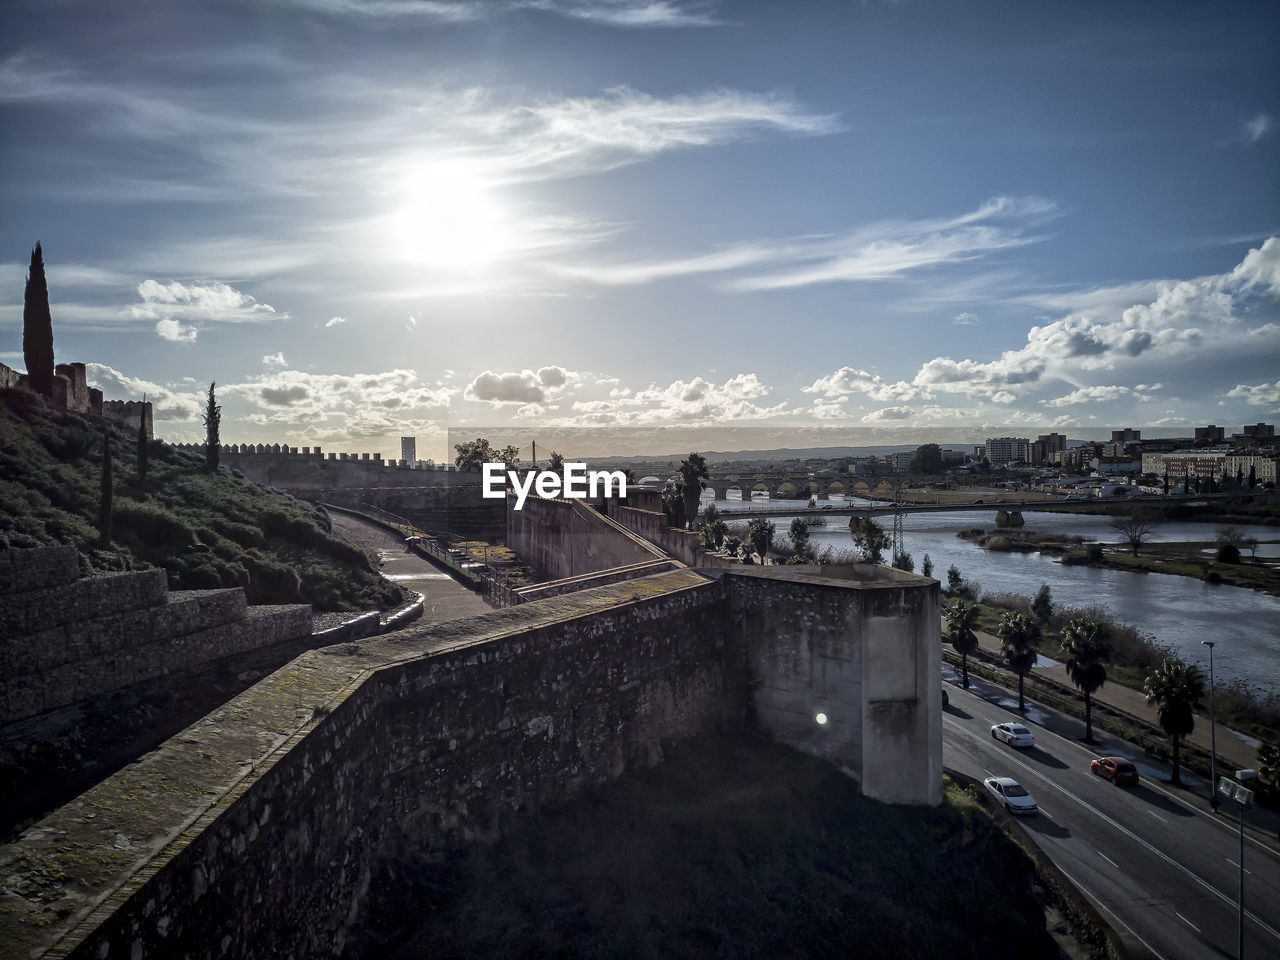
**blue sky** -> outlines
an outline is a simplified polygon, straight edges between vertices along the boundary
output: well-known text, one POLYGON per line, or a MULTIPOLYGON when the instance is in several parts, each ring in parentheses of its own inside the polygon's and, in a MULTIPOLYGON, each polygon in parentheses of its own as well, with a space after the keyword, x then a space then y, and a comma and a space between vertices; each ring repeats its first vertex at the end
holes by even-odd
POLYGON ((1280 415, 1280 68, 1280 13, 1273 3, 1063 3, 912 0, 839 4, 660 0, 250 0, 116 3, 6 2, 0 23, 0 360, 21 369, 21 298, 31 245, 43 242, 60 360, 84 360, 108 398, 154 397, 160 435, 200 440, 203 391, 216 379, 224 406, 223 439, 397 454, 399 435, 417 434, 422 455, 442 456, 446 432, 506 426, 532 430, 636 428, 658 451, 733 446, 726 430, 752 428, 762 447, 957 440, 1060 430, 1081 438, 1126 425, 1181 433, 1206 422, 1238 427, 1280 415))

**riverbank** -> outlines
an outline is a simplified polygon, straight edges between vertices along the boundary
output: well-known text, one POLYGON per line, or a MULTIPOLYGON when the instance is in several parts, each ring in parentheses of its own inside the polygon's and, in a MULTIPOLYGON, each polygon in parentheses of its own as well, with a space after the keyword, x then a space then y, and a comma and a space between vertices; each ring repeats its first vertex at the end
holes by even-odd
POLYGON ((1063 555, 1062 562, 1139 573, 1155 573, 1195 578, 1211 584, 1223 584, 1256 590, 1280 598, 1280 565, 1264 559, 1243 558, 1237 563, 1220 562, 1216 558, 1212 543, 1201 541, 1145 543, 1136 557, 1128 547, 1094 544, 1095 548, 1069 552, 1063 555))

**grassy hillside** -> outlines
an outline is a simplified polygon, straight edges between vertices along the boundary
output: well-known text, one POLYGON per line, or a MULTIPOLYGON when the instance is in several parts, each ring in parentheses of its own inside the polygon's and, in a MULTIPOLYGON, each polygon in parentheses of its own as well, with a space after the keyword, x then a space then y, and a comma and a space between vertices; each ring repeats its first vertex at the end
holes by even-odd
POLYGON ((403 600, 404 590, 374 572, 362 550, 329 534, 329 519, 320 509, 221 471, 215 476, 204 472, 203 459, 154 440, 150 445, 147 481, 138 480, 136 432, 107 425, 112 459, 114 502, 111 543, 100 545, 97 524, 101 490, 103 420, 54 410, 26 391, 0 390, 0 548, 73 543, 80 549, 84 573, 165 567, 171 590, 244 586, 250 603, 308 602, 318 610, 384 609, 403 600))
POLYGON ((495 845, 475 844, 439 863, 422 850, 387 865, 370 886, 372 901, 347 955, 352 958, 535 957, 984 958, 1057 958, 1035 889, 1031 860, 962 792, 937 809, 893 807, 870 800, 830 765, 776 745, 715 740, 680 747, 656 770, 631 773, 564 806, 527 818, 495 845))

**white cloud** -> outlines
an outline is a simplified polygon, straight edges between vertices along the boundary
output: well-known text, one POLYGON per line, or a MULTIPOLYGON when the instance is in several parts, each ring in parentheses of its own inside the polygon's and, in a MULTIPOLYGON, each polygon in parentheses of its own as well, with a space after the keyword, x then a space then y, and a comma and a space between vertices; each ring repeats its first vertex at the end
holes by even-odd
POLYGON ((903 402, 929 396, 927 392, 904 381, 889 383, 879 376, 866 371, 845 366, 802 389, 805 393, 818 393, 830 397, 853 393, 864 393, 877 402, 903 402))
POLYGON ((174 319, 164 318, 157 321, 155 325, 155 331, 162 339, 172 342, 193 342, 197 339, 198 331, 195 327, 186 325, 174 319))
POLYGON ((178 281, 163 283, 149 279, 138 284, 137 292, 142 301, 124 309, 122 315, 129 319, 155 322, 156 333, 164 339, 175 342, 194 342, 203 325, 211 323, 254 323, 286 318, 268 304, 260 304, 251 296, 221 282, 186 284, 178 281))
POLYGON ((872 423, 906 420, 912 418, 916 412, 911 408, 904 406, 897 406, 884 408, 868 413, 862 418, 863 422, 872 423))
POLYGON ((961 312, 954 317, 952 322, 956 325, 969 326, 974 326, 979 324, 979 320, 976 314, 968 312, 961 312))
POLYGON ((571 385, 571 381, 576 382, 576 375, 559 366, 541 367, 536 373, 530 370, 499 373, 487 370, 475 377, 464 391, 464 398, 471 401, 486 402, 499 406, 510 404, 543 404, 571 385))
POLYGON ((437 407, 448 407, 456 389, 423 384, 415 372, 403 368, 374 374, 328 374, 294 370, 278 370, 219 388, 223 396, 243 398, 265 411, 253 422, 305 425, 331 419, 343 419, 378 411, 377 421, 394 425, 392 414, 409 417, 409 411, 437 407))
POLYGON ((851 415, 844 406, 849 397, 841 396, 833 399, 817 398, 808 413, 815 418, 821 420, 847 419, 851 415))
POLYGON ((1044 405, 1055 408, 1087 403, 1110 401, 1129 396, 1133 393, 1129 388, 1117 385, 1110 386, 1094 386, 1081 388, 1069 394, 1049 400, 1042 401, 1044 405))
POLYGON ((205 398, 203 393, 175 391, 154 382, 129 376, 107 365, 89 361, 86 365, 86 378, 89 385, 101 390, 105 400, 142 400, 144 393, 153 406, 153 418, 157 421, 193 421, 198 419, 204 410, 205 398))
POLYGON ((494 19, 518 10, 534 10, 621 28, 663 28, 712 26, 718 22, 708 12, 710 3, 676 0, 276 0, 280 3, 335 16, 398 20, 417 19, 446 23, 457 23, 494 19))
POLYGON ((333 316, 323 325, 328 328, 348 322, 347 318, 340 316, 333 316))
POLYGON ((1274 128, 1275 123, 1269 115, 1260 112, 1242 124, 1244 135, 1249 144, 1256 143, 1266 135, 1274 128))
POLYGON ((278 352, 273 355, 264 355, 262 358, 262 364, 269 366, 276 366, 283 367, 287 365, 285 358, 282 352, 278 352))
POLYGON ((1226 393, 1226 397, 1243 399, 1251 406, 1266 406, 1280 411, 1280 379, 1274 383, 1265 383, 1257 385, 1251 385, 1239 384, 1226 393))

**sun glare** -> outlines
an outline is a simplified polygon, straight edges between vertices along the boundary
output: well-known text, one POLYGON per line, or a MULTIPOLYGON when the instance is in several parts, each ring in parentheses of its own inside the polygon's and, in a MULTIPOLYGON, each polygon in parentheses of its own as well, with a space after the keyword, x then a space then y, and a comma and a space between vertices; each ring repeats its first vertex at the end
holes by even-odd
POLYGON ((439 266, 454 269, 476 269, 498 258, 505 249, 508 231, 501 205, 495 200, 492 190, 479 175, 461 163, 436 163, 417 168, 406 179, 397 199, 399 208, 394 217, 399 251, 406 260, 426 266, 439 266))

